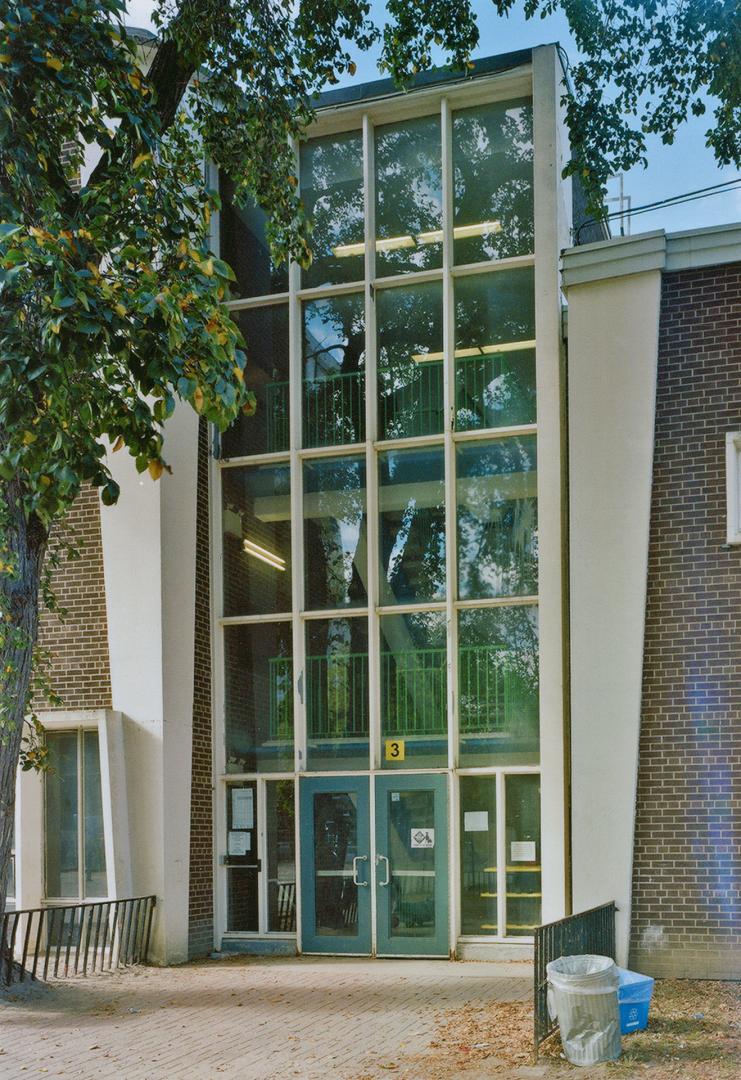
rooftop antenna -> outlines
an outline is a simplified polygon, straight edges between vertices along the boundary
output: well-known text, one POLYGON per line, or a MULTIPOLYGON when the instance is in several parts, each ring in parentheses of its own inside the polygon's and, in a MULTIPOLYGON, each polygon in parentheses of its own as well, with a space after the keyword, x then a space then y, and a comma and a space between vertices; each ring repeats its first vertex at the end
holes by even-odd
POLYGON ((631 236, 631 221, 630 217, 632 202, 632 196, 624 194, 624 174, 621 173, 612 178, 619 181, 618 195, 605 199, 605 203, 618 203, 618 208, 620 227, 620 236, 631 236))

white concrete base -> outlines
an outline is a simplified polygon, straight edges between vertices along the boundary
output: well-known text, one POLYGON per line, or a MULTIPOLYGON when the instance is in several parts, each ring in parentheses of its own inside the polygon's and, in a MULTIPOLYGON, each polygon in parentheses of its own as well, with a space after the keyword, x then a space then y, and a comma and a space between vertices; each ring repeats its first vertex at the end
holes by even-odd
POLYGON ((488 943, 459 941, 457 948, 457 959, 464 961, 511 961, 520 963, 524 961, 533 961, 533 943, 508 943, 496 942, 488 943))

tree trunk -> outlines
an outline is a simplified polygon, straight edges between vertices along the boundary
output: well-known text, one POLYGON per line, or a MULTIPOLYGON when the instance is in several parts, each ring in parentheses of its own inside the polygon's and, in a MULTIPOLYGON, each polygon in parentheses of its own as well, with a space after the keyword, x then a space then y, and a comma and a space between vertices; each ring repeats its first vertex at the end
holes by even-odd
POLYGON ((16 781, 25 717, 27 713, 33 654, 37 637, 39 588, 48 535, 47 530, 34 515, 27 521, 23 511, 21 483, 12 480, 0 488, 0 547, 2 564, 13 567, 10 572, 0 572, 0 717, 0 918, 4 911, 13 835, 16 781))

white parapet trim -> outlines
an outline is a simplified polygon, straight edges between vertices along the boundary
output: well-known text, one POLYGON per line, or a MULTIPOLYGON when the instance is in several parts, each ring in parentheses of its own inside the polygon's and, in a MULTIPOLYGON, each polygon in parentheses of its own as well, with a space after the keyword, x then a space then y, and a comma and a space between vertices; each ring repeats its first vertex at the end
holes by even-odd
POLYGON ((644 624, 649 538, 661 274, 659 269, 572 285, 569 289, 569 421, 572 824, 572 872, 574 911, 584 910, 610 900, 617 901, 618 962, 627 964, 631 898, 633 841, 640 721, 644 624))

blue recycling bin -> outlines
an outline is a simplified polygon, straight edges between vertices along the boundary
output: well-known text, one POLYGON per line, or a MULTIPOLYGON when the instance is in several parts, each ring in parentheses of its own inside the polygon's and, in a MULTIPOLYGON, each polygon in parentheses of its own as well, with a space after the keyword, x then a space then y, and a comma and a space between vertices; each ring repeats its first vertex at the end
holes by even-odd
POLYGON ((654 978, 624 969, 618 968, 619 983, 618 992, 618 1001, 620 1017, 620 1026, 621 1034, 627 1034, 647 1028, 649 1008, 654 986, 654 978))

